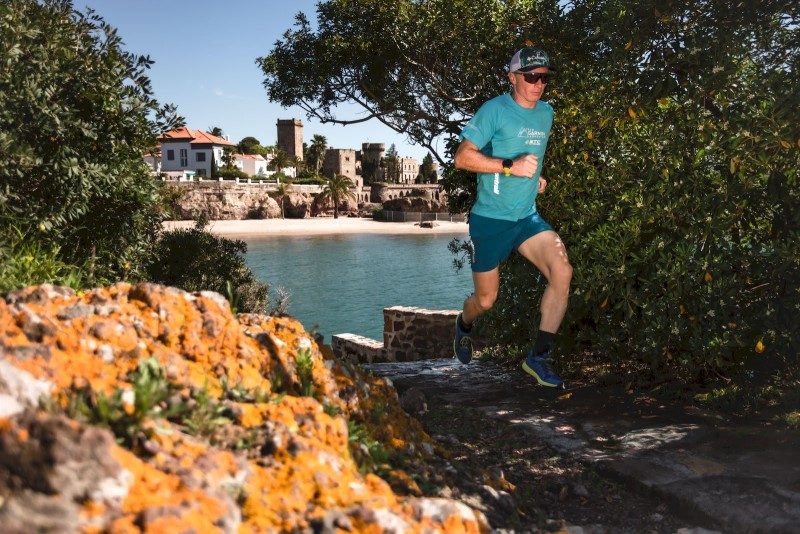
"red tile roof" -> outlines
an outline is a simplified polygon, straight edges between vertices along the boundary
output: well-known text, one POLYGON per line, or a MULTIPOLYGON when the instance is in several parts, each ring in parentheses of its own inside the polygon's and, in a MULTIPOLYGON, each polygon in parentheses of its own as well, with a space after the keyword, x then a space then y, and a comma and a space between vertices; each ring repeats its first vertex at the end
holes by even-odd
POLYGON ((236 157, 242 159, 249 159, 262 160, 267 161, 261 155, 257 154, 236 154, 236 157))
POLYGON ((158 137, 158 141, 181 140, 188 140, 192 144, 212 144, 230 146, 236 145, 225 139, 200 130, 194 130, 183 127, 165 133, 158 137))

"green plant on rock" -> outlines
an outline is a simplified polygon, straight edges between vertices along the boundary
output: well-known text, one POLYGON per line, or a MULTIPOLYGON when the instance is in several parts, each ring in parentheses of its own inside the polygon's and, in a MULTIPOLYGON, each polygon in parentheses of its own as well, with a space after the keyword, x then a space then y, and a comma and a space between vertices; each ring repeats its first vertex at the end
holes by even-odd
POLYGON ((313 360, 311 352, 307 347, 299 350, 295 358, 297 375, 300 382, 300 394, 304 396, 313 397, 315 393, 315 390, 313 380, 313 360))
POLYGON ((142 425, 146 420, 158 418, 168 418, 176 415, 183 408, 168 405, 167 401, 178 389, 168 381, 162 368, 154 358, 139 361, 139 366, 126 377, 131 387, 116 388, 110 396, 84 388, 70 393, 67 411, 70 417, 81 419, 89 423, 108 427, 113 433, 118 441, 128 447, 134 448, 140 445, 147 437, 142 425))
POLYGON ((205 388, 194 391, 191 398, 193 401, 191 408, 183 409, 173 421, 185 427, 188 433, 198 436, 207 437, 211 436, 218 427, 231 423, 230 417, 226 417, 227 408, 216 399, 210 395, 207 389, 205 388))
POLYGON ((270 401, 270 394, 259 388, 252 390, 245 388, 241 383, 231 386, 228 382, 227 376, 223 376, 220 380, 220 385, 223 392, 222 397, 236 402, 255 403, 260 403, 270 401))
POLYGON ((366 426, 353 420, 348 420, 348 441, 351 454, 359 467, 359 471, 363 474, 377 471, 390 461, 390 454, 382 444, 376 440, 372 438, 366 426))

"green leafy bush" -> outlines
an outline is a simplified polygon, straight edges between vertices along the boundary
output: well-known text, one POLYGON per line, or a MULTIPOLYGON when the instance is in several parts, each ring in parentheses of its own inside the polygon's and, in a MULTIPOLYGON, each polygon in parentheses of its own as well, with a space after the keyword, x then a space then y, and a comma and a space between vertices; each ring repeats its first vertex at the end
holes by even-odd
MULTIPOLYGON (((722 0, 665 5, 654 0, 633 3, 606 1, 576 2, 558 15, 543 36, 534 26, 521 31, 537 33, 537 44, 552 50, 561 68, 552 79, 545 96, 555 107, 556 117, 543 171, 550 185, 537 201, 540 212, 554 225, 568 246, 575 273, 569 310, 561 334, 563 353, 589 350, 618 369, 627 364, 690 381, 742 371, 747 380, 769 377, 776 369, 797 369, 800 335, 796 317, 800 307, 800 115, 800 91, 795 83, 800 65, 800 8, 796 2, 751 3, 734 10, 722 0)), ((546 281, 516 254, 501 267, 502 287, 496 306, 482 321, 482 330, 498 343, 520 347, 529 343, 538 321, 538 307, 546 281)), ((448 168, 443 181, 452 212, 467 211, 475 197, 475 175, 448 168)), ((456 242, 451 247, 460 263, 468 247, 456 242)), ((453 136, 446 147, 451 154, 459 141, 453 136)), ((486 91, 476 103, 495 95, 486 91)))
MULTIPOLYGON (((633 29, 633 13, 604 13, 606 53, 580 59, 580 67, 559 75, 550 99, 558 111, 544 169, 551 186, 537 201, 541 213, 559 232, 569 248, 574 269, 573 294, 561 337, 565 351, 589 349, 617 365, 638 362, 655 374, 667 373, 690 381, 743 369, 767 371, 797 363, 800 331, 796 318, 800 309, 800 122, 797 89, 786 90, 797 74, 798 49, 792 47, 786 63, 777 49, 789 33, 774 25, 767 36, 764 13, 741 13, 736 21, 694 21, 689 32, 654 18, 648 2, 633 29), (726 52, 710 58, 688 48, 641 63, 647 43, 673 30, 702 50, 709 39, 726 52), (757 46, 752 39, 757 32, 766 32, 757 46), (617 35, 634 35, 638 39, 627 43, 617 35), (720 41, 719 30, 732 32, 720 41), (733 27, 705 28, 705 24, 733 27)), ((504 288, 485 325, 498 341, 520 345, 530 339, 545 281, 519 259, 514 257, 502 270, 504 288)))
POLYGON ((82 285, 84 273, 90 271, 90 266, 80 267, 66 264, 60 259, 59 248, 55 245, 41 242, 24 234, 13 225, 0 231, 0 293, 6 292, 32 285, 50 283, 79 289, 82 285))
POLYGON ((191 229, 170 231, 164 233, 156 245, 154 259, 147 269, 148 277, 151 281, 191 291, 211 290, 227 296, 235 312, 264 313, 284 313, 288 298, 280 293, 272 308, 269 304, 269 286, 257 280, 243 259, 247 249, 247 244, 240 240, 231 240, 215 236, 205 230, 207 221, 201 220, 191 229))
POLYGON ((17 221, 23 234, 57 252, 58 259, 68 264, 83 265, 92 257, 95 280, 139 277, 159 228, 156 187, 141 154, 153 150, 157 133, 181 123, 172 106, 161 106, 153 97, 147 71, 153 61, 124 51, 118 32, 90 10, 85 15, 73 9, 71 2, 48 0, 10 0, 0 4, 0 181, 0 218, 17 221))
POLYGON ((318 175, 311 175, 313 176, 300 177, 291 181, 293 185, 323 185, 327 183, 327 181, 325 178, 318 175))
POLYGON ((219 171, 218 176, 225 180, 246 179, 251 178, 246 173, 234 167, 235 168, 224 168, 219 171))

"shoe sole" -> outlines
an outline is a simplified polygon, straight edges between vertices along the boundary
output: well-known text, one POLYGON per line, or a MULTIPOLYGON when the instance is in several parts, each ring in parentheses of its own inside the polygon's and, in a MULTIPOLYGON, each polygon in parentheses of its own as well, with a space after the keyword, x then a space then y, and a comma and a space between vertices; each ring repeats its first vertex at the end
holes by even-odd
POLYGON ((532 368, 527 365, 527 362, 523 362, 522 365, 523 370, 530 375, 535 378, 538 384, 546 387, 557 388, 565 388, 564 383, 560 384, 555 384, 544 381, 540 377, 532 368))

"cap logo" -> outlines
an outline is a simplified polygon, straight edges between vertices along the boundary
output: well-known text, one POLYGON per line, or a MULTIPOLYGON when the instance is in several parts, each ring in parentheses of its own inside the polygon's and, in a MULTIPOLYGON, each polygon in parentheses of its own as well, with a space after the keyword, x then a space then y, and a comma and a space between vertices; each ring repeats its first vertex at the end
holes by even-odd
POLYGON ((553 70, 549 56, 545 51, 539 48, 527 47, 516 52, 509 63, 509 72, 513 72, 530 67, 547 67, 553 70))
POLYGON ((533 65, 540 66, 545 66, 549 65, 549 58, 545 52, 537 49, 525 49, 521 55, 521 63, 522 67, 533 65))

